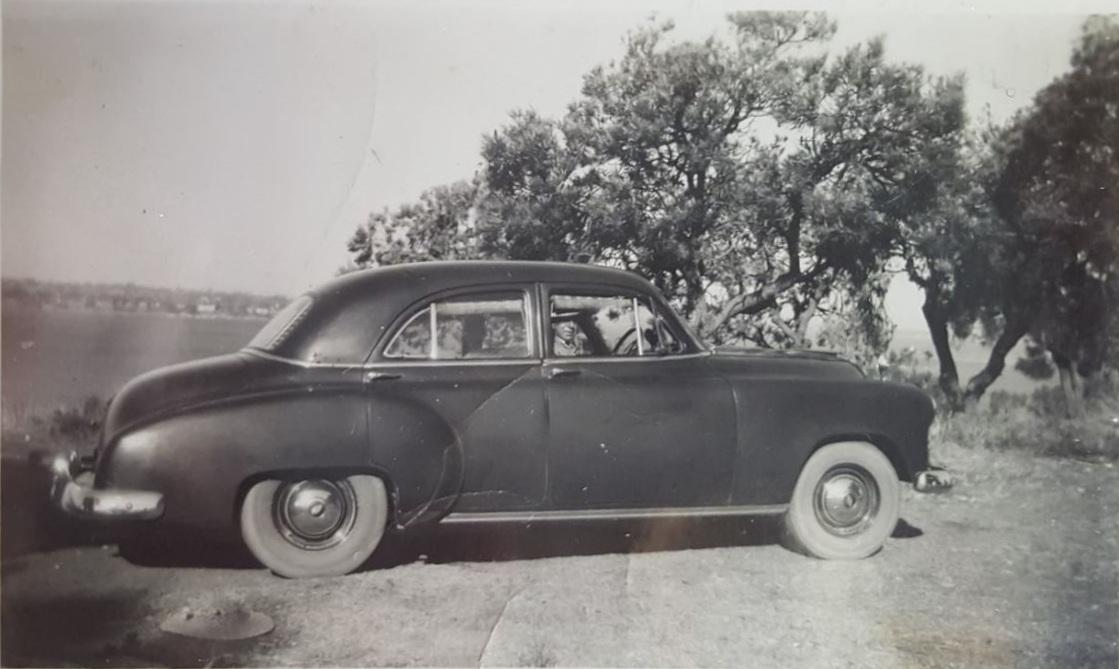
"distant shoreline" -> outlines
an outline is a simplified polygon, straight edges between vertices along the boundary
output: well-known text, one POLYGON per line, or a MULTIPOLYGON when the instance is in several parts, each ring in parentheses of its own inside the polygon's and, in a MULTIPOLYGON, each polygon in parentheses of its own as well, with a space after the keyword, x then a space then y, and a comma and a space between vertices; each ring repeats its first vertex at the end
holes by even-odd
POLYGON ((272 317, 290 300, 282 295, 260 295, 242 292, 176 288, 172 289, 132 284, 100 284, 55 282, 26 279, 4 278, 1 282, 3 304, 19 304, 26 307, 60 312, 111 313, 159 313, 207 318, 214 317, 259 319, 272 317))
POLYGON ((46 304, 42 305, 29 304, 15 300, 3 300, 3 310, 14 309, 31 312, 69 313, 90 315, 97 314, 103 314, 117 316, 155 316, 171 318, 199 320, 216 320, 257 321, 264 322, 270 319, 272 315, 234 314, 224 312, 204 313, 175 312, 160 310, 119 310, 108 308, 77 306, 72 307, 46 304))

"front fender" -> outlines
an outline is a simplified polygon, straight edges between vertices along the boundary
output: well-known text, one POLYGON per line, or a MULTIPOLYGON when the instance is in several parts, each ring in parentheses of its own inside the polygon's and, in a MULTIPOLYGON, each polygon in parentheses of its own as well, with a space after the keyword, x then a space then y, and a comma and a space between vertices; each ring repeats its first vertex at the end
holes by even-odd
POLYGON ((933 404, 926 394, 912 386, 864 380, 753 379, 732 382, 738 410, 739 451, 734 499, 740 504, 782 504, 788 502, 802 466, 817 449, 838 441, 866 441, 880 448, 891 460, 901 480, 910 481, 915 473, 928 467, 928 430, 934 416, 933 404))

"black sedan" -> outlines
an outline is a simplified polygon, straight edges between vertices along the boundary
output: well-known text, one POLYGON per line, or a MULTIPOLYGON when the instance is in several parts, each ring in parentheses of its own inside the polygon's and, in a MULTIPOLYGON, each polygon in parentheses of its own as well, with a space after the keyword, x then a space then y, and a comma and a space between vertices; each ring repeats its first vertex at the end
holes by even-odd
POLYGON ((649 283, 627 272, 587 265, 519 262, 456 262, 407 265, 348 274, 294 300, 239 353, 159 369, 132 380, 111 400, 95 456, 56 461, 52 495, 62 510, 84 518, 143 521, 174 529, 238 532, 264 566, 290 577, 344 574, 365 563, 385 534, 436 522, 512 522, 612 518, 783 515, 790 546, 820 558, 862 558, 879 550, 899 519, 900 480, 926 490, 946 487, 947 477, 929 469, 927 435, 934 412, 930 399, 914 387, 865 379, 854 365, 827 353, 705 349, 649 283))

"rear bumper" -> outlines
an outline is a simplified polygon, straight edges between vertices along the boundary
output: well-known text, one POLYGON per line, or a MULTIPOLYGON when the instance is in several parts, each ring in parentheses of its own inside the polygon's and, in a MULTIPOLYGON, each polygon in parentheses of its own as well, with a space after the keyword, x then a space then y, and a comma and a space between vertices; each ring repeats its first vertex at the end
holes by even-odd
POLYGON ((51 465, 52 473, 51 497, 53 505, 68 515, 76 518, 96 520, 151 520, 161 517, 164 511, 164 499, 160 492, 114 489, 95 489, 92 485, 93 472, 73 451, 69 456, 58 456, 51 465))
POLYGON ((946 491, 952 488, 954 482, 949 472, 943 469, 936 468, 932 468, 917 473, 914 479, 914 488, 917 492, 928 493, 937 493, 946 491))

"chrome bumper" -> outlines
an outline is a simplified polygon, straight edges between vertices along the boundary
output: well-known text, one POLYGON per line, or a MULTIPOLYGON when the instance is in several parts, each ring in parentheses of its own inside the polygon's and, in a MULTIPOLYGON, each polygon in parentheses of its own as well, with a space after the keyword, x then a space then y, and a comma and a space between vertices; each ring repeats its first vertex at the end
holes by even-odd
POLYGON ((914 489, 919 492, 926 493, 935 493, 947 491, 953 487, 953 481, 951 475, 946 470, 940 469, 930 469, 918 473, 914 480, 914 489))
POLYGON ((117 520, 148 520, 160 517, 164 511, 164 496, 158 492, 113 489, 96 489, 92 487, 92 471, 84 467, 76 453, 72 452, 69 456, 58 456, 51 464, 52 474, 51 499, 55 506, 71 516, 84 519, 117 520))

